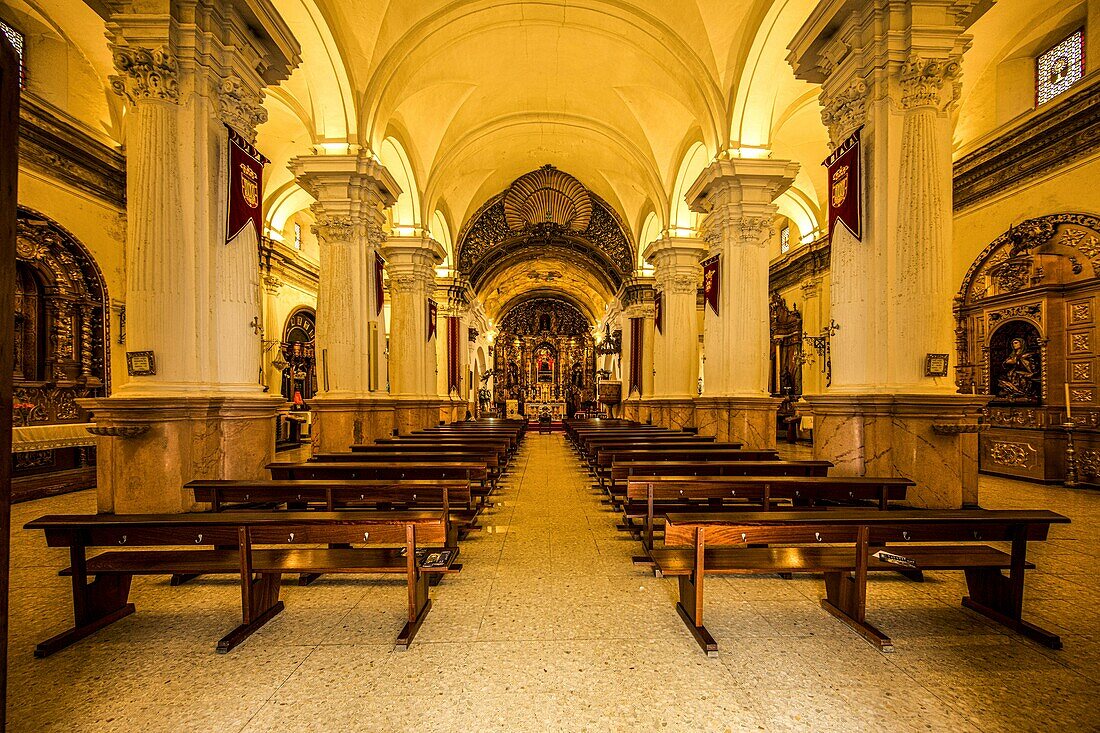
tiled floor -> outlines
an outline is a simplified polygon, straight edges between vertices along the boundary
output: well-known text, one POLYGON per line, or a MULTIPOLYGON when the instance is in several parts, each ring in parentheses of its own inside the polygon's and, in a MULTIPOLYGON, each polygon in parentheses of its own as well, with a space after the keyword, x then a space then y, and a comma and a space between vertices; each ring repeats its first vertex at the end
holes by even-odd
MULTIPOLYGON (((1100 561, 1100 494, 983 478, 982 503, 989 507, 1047 507, 1071 516, 1073 525, 1055 528, 1052 540, 1036 546, 1026 606, 1032 621, 1062 633, 1065 650, 1047 651, 961 608, 962 574, 931 573, 923 584, 887 577, 872 578, 870 618, 894 638, 896 653, 881 655, 820 609, 821 579, 708 578, 708 626, 723 649, 718 659, 706 659, 674 611, 675 585, 630 565, 639 547, 614 529, 615 522, 559 436, 530 435, 485 524, 462 548, 463 572, 433 590, 434 606, 411 650, 397 653, 390 646, 402 622, 402 584, 367 578, 324 578, 309 588, 285 587, 286 610, 239 649, 225 656, 214 654, 214 642, 239 619, 239 590, 230 580, 201 580, 173 589, 164 578, 137 579, 131 596, 139 612, 45 661, 31 658, 32 644, 66 627, 72 609, 66 581, 55 574, 67 561, 65 552, 45 547, 41 535, 14 529, 10 715, 12 731, 633 731, 1077 731, 1100 730, 1100 561)), ((16 506, 13 527, 43 513, 93 511, 95 498, 88 492, 16 506)))

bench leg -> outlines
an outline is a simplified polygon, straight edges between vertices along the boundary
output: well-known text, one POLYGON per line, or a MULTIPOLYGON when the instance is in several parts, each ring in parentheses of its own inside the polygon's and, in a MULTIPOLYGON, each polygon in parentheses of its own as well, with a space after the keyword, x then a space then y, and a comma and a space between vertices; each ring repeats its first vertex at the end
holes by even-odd
POLYGON ((702 623, 702 594, 700 590, 689 576, 679 576, 680 599, 676 606, 677 611, 706 655, 710 657, 716 657, 719 653, 717 643, 702 623))
POLYGON ((883 652, 893 652, 893 647, 891 639, 865 620, 865 589, 860 589, 856 579, 849 573, 832 572, 825 574, 825 581, 827 598, 821 600, 822 607, 831 614, 848 625, 870 643, 883 652))
MULTIPOLYGON (((1051 649, 1062 649, 1062 643, 1059 636, 1023 620, 1020 611, 1020 605, 1015 602, 1016 595, 1012 579, 1003 575, 999 569, 966 569, 965 574, 969 595, 962 600, 962 605, 983 615, 1051 649)), ((1022 602, 1022 592, 1019 597, 1022 602)))
POLYGON ((418 566, 415 555, 416 550, 415 525, 406 526, 406 548, 408 603, 407 621, 398 636, 395 646, 400 649, 407 649, 431 608, 431 602, 428 596, 428 574, 422 572, 418 566))
POLYGON ((221 654, 228 653, 284 609, 284 604, 279 598, 281 574, 275 573, 262 573, 258 579, 245 578, 245 586, 248 592, 242 591, 242 611, 243 623, 221 639, 217 645, 217 652, 221 654))
POLYGON ((80 548, 79 570, 77 561, 73 562, 74 611, 75 621, 74 628, 45 640, 37 645, 34 652, 35 658, 44 658, 69 646, 135 611, 134 604, 127 601, 132 576, 128 574, 99 575, 89 584, 84 569, 83 548, 80 548))

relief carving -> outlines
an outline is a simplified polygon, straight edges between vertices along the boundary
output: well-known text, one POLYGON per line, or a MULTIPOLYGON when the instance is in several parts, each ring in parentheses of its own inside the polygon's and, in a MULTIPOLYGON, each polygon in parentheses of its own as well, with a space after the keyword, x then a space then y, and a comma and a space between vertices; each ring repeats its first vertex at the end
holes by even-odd
POLYGON ((147 100, 177 102, 179 98, 178 77, 178 64, 173 54, 164 45, 152 50, 136 46, 114 46, 113 51, 113 64, 119 74, 108 77, 112 90, 125 98, 132 104, 147 100))
POLYGON ((267 121, 269 115, 262 105, 262 99, 260 95, 246 88, 238 77, 232 75, 222 80, 218 93, 219 107, 219 118, 251 143, 255 143, 257 127, 267 121))
POLYGON ((1091 363, 1087 362, 1071 363, 1071 381, 1091 381, 1091 363))
POLYGON ((1001 466, 1027 468, 1030 463, 1030 456, 1035 453, 1034 447, 1027 443, 999 442, 991 443, 989 454, 992 461, 1001 466))
POLYGON ((1090 321, 1091 315, 1090 305, 1087 301, 1082 303, 1075 303, 1071 305, 1070 312, 1071 322, 1078 323, 1090 321))

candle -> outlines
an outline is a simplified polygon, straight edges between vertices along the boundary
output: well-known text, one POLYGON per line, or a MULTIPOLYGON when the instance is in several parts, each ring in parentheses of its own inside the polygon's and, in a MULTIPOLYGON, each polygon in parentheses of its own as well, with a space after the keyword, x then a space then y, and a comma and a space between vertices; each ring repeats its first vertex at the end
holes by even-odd
POLYGON ((1067 382, 1065 385, 1065 394, 1066 412, 1067 422, 1072 420, 1071 406, 1070 401, 1070 387, 1067 382))

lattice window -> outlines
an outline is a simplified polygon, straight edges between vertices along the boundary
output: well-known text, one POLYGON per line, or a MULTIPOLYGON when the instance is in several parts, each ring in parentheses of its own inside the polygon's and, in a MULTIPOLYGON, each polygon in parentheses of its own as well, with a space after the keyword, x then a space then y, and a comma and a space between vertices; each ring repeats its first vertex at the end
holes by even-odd
POLYGON ((780 237, 781 253, 786 254, 790 249, 790 226, 784 226, 780 232, 780 237))
POLYGON ((1 20, 0 21, 0 30, 12 45, 15 49, 18 57, 19 69, 20 89, 25 88, 25 67, 24 63, 25 41, 24 34, 1 20))
POLYGON ((1036 58, 1036 94, 1037 106, 1045 104, 1066 91, 1083 77, 1084 71, 1084 30, 1078 30, 1056 44, 1036 58))
POLYGON ((296 249, 300 250, 302 246, 302 231, 301 224, 295 221, 294 226, 294 245, 296 249))

